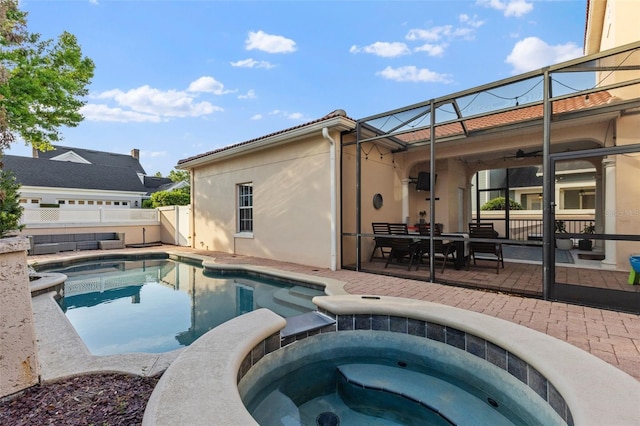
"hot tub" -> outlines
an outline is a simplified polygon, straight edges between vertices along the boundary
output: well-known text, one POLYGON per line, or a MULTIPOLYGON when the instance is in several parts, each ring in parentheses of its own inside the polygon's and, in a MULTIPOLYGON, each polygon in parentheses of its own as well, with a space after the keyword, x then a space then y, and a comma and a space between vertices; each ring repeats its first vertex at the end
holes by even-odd
MULTIPOLYGON (((200 424, 204 423, 250 425, 260 424, 243 404, 243 397, 251 409, 280 386, 280 381, 289 372, 300 371, 309 387, 315 386, 317 376, 313 366, 319 360, 338 360, 340 365, 370 364, 407 371, 410 375, 435 373, 436 379, 458 379, 480 388, 477 399, 493 410, 490 399, 506 410, 514 411, 522 421, 576 424, 634 424, 637 420, 637 397, 640 393, 640 382, 601 360, 569 344, 549 336, 497 318, 434 303, 391 297, 327 296, 313 298, 321 312, 335 318, 335 324, 282 337, 280 333, 287 321, 267 310, 255 311, 232 320, 207 333, 183 352, 165 372, 149 400, 143 421, 143 425, 200 424), (520 406, 528 399, 543 412, 542 417, 518 412, 520 406), (340 358, 346 347, 357 352, 346 364, 340 358), (489 380, 491 375, 499 376, 497 381, 508 383, 501 389, 489 380), (363 363, 362 354, 376 358, 363 363), (303 369, 312 366, 311 375, 303 369), (471 364, 472 376, 467 373, 471 364)), ((355 371, 346 371, 345 376, 373 383, 355 371)), ((404 374, 400 372, 400 390, 411 386, 412 377, 402 382, 404 374)), ((280 424, 300 424, 293 417, 280 424)), ((286 400, 281 400, 288 409, 294 409, 286 400)), ((333 416, 313 419, 331 421, 333 416)), ((420 399, 408 394, 406 399, 420 399)), ((427 401, 435 409, 438 405, 427 401)))

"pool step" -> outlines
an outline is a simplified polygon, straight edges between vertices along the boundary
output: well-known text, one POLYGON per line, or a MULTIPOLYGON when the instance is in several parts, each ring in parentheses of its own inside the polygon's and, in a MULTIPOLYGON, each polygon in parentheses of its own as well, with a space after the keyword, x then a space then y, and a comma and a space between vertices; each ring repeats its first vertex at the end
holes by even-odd
POLYGON ((336 321, 328 316, 316 311, 312 311, 299 315, 287 318, 287 324, 285 328, 280 331, 281 338, 284 338, 293 335, 318 329, 335 323, 336 321))
MULTIPOLYGON (((317 291, 313 293, 304 293, 295 290, 296 286, 291 288, 283 288, 278 290, 273 293, 273 298, 275 302, 296 308, 302 308, 305 310, 317 310, 311 299, 316 296, 319 295, 317 291)), ((311 289, 307 289, 312 291, 311 289)))
POLYGON ((302 295, 290 292, 290 288, 282 288, 272 293, 261 295, 256 302, 258 307, 263 308, 267 308, 280 315, 286 318, 300 314, 309 311, 315 311, 316 307, 311 300, 311 296, 302 295))
POLYGON ((359 389, 365 389, 384 392, 401 396, 437 413, 451 424, 463 425, 472 424, 497 426, 514 424, 487 402, 456 386, 444 380, 424 374, 396 367, 374 364, 346 364, 336 367, 346 382, 354 385, 359 389))

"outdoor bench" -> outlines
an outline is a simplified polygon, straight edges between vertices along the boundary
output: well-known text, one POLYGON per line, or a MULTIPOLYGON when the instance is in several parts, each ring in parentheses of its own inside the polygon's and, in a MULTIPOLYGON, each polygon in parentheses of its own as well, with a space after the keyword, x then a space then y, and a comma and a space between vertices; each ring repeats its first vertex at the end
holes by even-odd
POLYGON ((50 254, 64 251, 105 249, 111 249, 124 248, 124 233, 107 232, 109 233, 87 233, 65 234, 32 235, 28 236, 30 243, 29 254, 33 255, 42 254, 50 254))

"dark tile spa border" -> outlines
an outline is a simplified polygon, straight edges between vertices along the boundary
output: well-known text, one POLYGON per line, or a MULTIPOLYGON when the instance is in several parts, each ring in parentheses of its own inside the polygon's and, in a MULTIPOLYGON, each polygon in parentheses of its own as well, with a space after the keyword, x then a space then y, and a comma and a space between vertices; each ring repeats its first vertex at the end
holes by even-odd
POLYGON ((574 425, 570 410, 562 396, 549 380, 534 368, 517 356, 487 340, 454 328, 431 322, 396 316, 359 314, 351 315, 336 315, 330 312, 322 310, 320 312, 336 320, 337 323, 318 329, 307 331, 281 339, 279 334, 274 334, 257 345, 244 359, 238 372, 237 381, 239 382, 255 363, 259 361, 262 357, 291 343, 321 333, 357 330, 389 331, 427 338, 452 346, 487 361, 504 370, 528 386, 538 395, 550 405, 569 426, 574 425))

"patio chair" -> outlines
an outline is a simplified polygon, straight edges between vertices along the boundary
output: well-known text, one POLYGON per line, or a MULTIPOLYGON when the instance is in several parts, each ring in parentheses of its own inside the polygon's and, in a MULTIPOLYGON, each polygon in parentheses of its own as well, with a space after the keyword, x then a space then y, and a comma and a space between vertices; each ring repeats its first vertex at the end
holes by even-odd
MULTIPOLYGON (((452 261, 455 261, 456 250, 454 245, 450 243, 446 243, 442 240, 434 239, 434 254, 443 254, 443 262, 441 272, 445 271, 446 263, 450 255, 452 261)), ((425 256, 429 259, 430 247, 430 240, 426 239, 422 239, 418 244, 416 252, 416 270, 418 270, 420 262, 425 256)), ((418 227, 419 234, 422 236, 430 236, 430 224, 419 224, 418 227)), ((441 228, 437 224, 434 230, 434 237, 441 237, 441 228)))
POLYGON ((469 249, 470 253, 467 268, 468 269, 472 258, 475 266, 477 265, 476 260, 496 261, 496 273, 499 274, 500 266, 501 263, 504 270, 504 263, 502 245, 501 243, 489 242, 473 241, 474 238, 495 239, 499 234, 493 229, 493 225, 489 226, 472 226, 470 223, 469 234, 471 240, 469 243, 469 249), (480 254, 480 259, 476 256, 480 254))
POLYGON ((494 229, 494 225, 492 222, 484 223, 474 222, 470 222, 469 225, 469 229, 475 228, 490 229, 495 232, 495 235, 497 238, 498 234, 494 229))
POLYGON ((408 227, 406 223, 389 223, 388 225, 389 233, 393 235, 407 235, 408 233, 408 227))
POLYGON ((376 250, 380 249, 381 257, 383 259, 385 259, 385 254, 389 254, 389 250, 385 251, 385 249, 390 249, 391 247, 389 244, 389 236, 390 232, 389 228, 389 224, 385 222, 372 222, 373 235, 382 235, 374 237, 374 247, 371 254, 369 261, 370 263, 374 258, 376 250))
POLYGON ((410 271, 414 260, 418 254, 418 249, 419 243, 416 243, 412 238, 390 238, 389 242, 391 249, 385 265, 386 269, 392 260, 395 258, 398 264, 402 263, 405 257, 409 257, 408 271, 409 269, 410 271))

